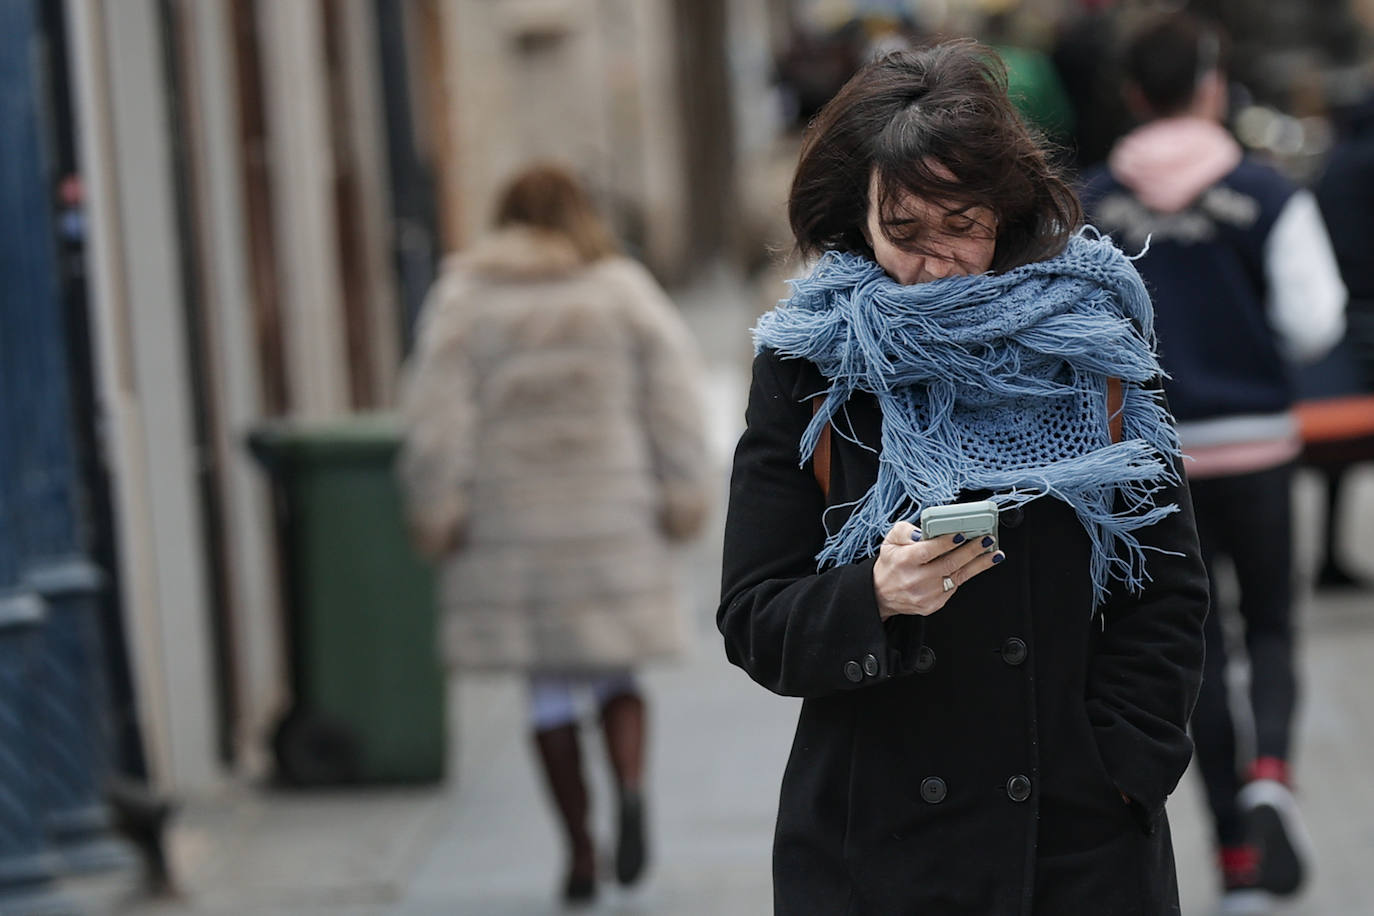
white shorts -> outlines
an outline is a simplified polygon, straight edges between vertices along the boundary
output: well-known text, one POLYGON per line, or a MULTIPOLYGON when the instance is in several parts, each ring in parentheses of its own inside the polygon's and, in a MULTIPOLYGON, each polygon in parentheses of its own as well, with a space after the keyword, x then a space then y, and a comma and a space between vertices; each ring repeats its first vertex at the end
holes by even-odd
POLYGON ((529 680, 531 723, 535 731, 542 731, 574 723, 579 719, 579 699, 584 705, 589 696, 594 702, 597 710, 609 700, 622 694, 638 692, 637 682, 630 671, 604 673, 562 675, 542 674, 531 675, 529 680))

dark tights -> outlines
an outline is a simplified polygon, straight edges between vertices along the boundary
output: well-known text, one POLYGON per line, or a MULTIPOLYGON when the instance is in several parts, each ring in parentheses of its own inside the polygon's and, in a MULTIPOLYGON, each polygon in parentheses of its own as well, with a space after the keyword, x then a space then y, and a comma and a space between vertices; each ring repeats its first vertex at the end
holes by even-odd
MULTIPOLYGON (((535 732, 534 738, 546 783, 561 820, 571 853, 570 874, 582 878, 594 878, 596 869, 595 851, 588 824, 590 806, 576 724, 572 723, 535 732)), ((601 716, 604 739, 611 766, 621 792, 639 792, 642 786, 646 727, 645 703, 637 693, 622 693, 607 700, 602 707, 601 716)))

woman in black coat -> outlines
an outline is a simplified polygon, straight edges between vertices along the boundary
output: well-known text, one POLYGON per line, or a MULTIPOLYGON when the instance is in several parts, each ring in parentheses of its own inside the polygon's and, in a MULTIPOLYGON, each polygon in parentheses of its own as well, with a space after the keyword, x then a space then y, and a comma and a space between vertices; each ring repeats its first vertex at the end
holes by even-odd
POLYGON ((1192 754, 1186 728, 1199 681, 1207 588, 1176 445, 1156 382, 1148 299, 1128 262, 1109 243, 1078 232, 1079 206, 1009 107, 1003 70, 985 48, 959 41, 884 58, 861 70, 817 119, 804 144, 788 207, 800 250, 822 258, 785 304, 760 320, 747 421, 733 464, 719 621, 730 660, 771 691, 805 698, 782 788, 774 848, 775 912, 782 914, 1148 914, 1179 912, 1172 848, 1163 807, 1192 754), (991 497, 1002 507, 997 538, 930 537, 911 523, 926 506, 991 497))

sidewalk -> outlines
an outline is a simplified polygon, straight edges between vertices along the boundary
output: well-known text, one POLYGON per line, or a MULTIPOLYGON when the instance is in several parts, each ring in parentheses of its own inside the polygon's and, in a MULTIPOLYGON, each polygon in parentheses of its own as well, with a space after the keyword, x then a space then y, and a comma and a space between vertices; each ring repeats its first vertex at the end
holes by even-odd
MULTIPOLYGON (((563 866, 558 836, 527 744, 522 680, 512 676, 464 676, 451 684, 451 780, 440 788, 400 791, 276 793, 235 786, 218 798, 189 800, 172 831, 173 856, 186 899, 159 903, 129 899, 132 875, 110 875, 73 883, 69 892, 91 912, 144 916, 441 916, 530 916, 560 912, 554 901, 563 866)), ((645 888, 623 895, 604 883, 599 905, 585 912, 665 916, 747 916, 771 912, 769 850, 780 779, 799 703, 769 694, 724 661, 714 623, 720 543, 717 535, 691 548, 686 565, 698 645, 686 664, 644 673, 651 709, 650 807, 654 863, 645 888)), ((1319 849, 1316 878, 1307 895, 1280 912, 1304 916, 1343 916, 1370 911, 1374 890, 1374 786, 1368 762, 1374 755, 1374 594, 1308 600, 1304 607, 1306 679, 1297 765, 1302 801, 1319 849)), ((720 529, 730 447, 740 428, 750 354, 746 328, 769 303, 721 280, 678 297, 710 361, 712 434, 720 475, 720 504, 710 532, 720 529)), ((1191 772, 1170 803, 1185 915, 1210 913, 1215 893, 1198 780, 1191 772)), ((1355 523, 1345 542, 1365 573, 1374 577, 1374 475, 1373 468, 1357 481, 1355 523)), ((587 730, 597 841, 609 846, 612 792, 595 730, 587 730)), ((1305 479, 1301 488, 1299 540, 1304 574, 1316 535, 1318 497, 1305 479)))

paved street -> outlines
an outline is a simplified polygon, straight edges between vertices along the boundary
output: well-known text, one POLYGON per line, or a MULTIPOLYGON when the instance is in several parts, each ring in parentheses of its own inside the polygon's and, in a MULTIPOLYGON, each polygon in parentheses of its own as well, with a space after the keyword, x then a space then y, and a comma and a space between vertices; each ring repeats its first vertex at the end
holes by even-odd
MULTIPOLYGON (((517 677, 459 677, 452 686, 452 778, 446 786, 432 790, 279 794, 232 786, 219 798, 190 800, 172 839, 186 898, 155 905, 129 898, 129 875, 112 875, 71 884, 69 893, 93 912, 148 914, 408 916, 529 916, 559 912, 553 904, 563 865, 555 828, 534 769, 524 723, 523 687, 517 677)), ((744 915, 770 912, 769 847, 778 786, 798 703, 770 695, 724 662, 712 617, 716 598, 720 518, 708 538, 689 552, 687 582, 699 640, 687 663, 645 673, 652 714, 651 801, 655 861, 649 882, 633 895, 607 891, 592 912, 650 916, 744 915)), ((1345 916, 1374 912, 1374 753, 1374 593, 1304 600, 1306 684, 1297 767, 1301 798, 1320 851, 1311 891, 1280 912, 1305 916, 1345 916)), ((685 309, 711 360, 710 401, 723 500, 728 450, 740 427, 749 351, 746 328, 767 301, 747 298, 725 283, 683 296, 685 309)), ((1195 776, 1191 773, 1170 803, 1186 914, 1208 914, 1215 900, 1210 855, 1195 776)), ((1374 579, 1374 467, 1359 477, 1343 542, 1349 556, 1374 579)), ((590 742, 598 838, 611 836, 611 793, 599 742, 590 742)), ((1302 479, 1300 557, 1306 574, 1319 521, 1314 480, 1302 479)))

